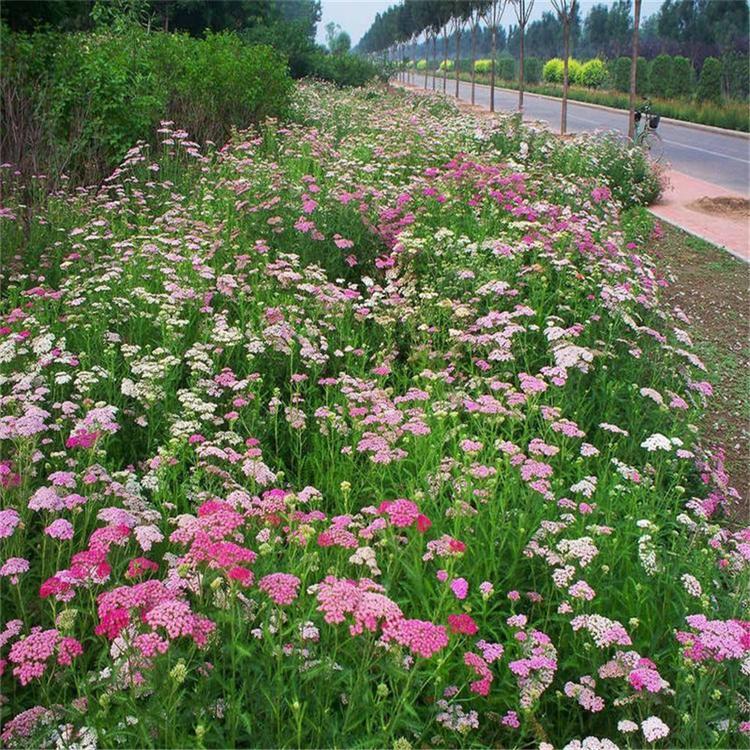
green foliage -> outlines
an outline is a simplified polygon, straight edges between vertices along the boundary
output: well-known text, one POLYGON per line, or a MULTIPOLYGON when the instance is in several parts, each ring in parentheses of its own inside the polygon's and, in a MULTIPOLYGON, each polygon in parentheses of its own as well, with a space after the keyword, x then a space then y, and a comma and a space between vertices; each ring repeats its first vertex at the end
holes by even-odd
POLYGON ((541 81, 543 65, 541 59, 533 56, 525 57, 524 64, 524 75, 525 81, 531 84, 535 84, 541 81))
POLYGON ((577 60, 573 58, 568 58, 568 79, 570 84, 576 85, 580 85, 582 81, 582 64, 577 60))
POLYGON ((742 100, 747 100, 750 81, 750 76, 748 72, 750 65, 747 55, 731 54, 725 56, 722 60, 724 87, 725 92, 730 98, 742 100))
MULTIPOLYGON (((630 88, 630 79, 631 57, 621 56, 613 63, 611 71, 614 85, 617 90, 623 92, 629 92, 630 88)), ((639 95, 648 93, 649 89, 649 65, 647 60, 640 56, 637 61, 636 76, 636 91, 639 95)))
POLYGON ((508 81, 513 81, 516 77, 516 62, 511 56, 502 56, 497 60, 496 71, 497 75, 501 80, 508 81))
POLYGON ((580 79, 580 84, 589 88, 599 88, 603 84, 607 77, 607 69, 605 64, 602 60, 595 58, 584 63, 581 70, 580 79))
MULTIPOLYGON (((674 97, 688 97, 693 93, 695 75, 692 64, 688 58, 683 56, 675 56, 672 63, 670 95, 674 97)), ((745 80, 747 80, 747 71, 745 68, 745 80)))
POLYGON ((350 86, 361 86, 379 75, 379 70, 374 64, 362 57, 350 54, 327 54, 318 50, 309 60, 309 66, 308 75, 315 78, 330 81, 341 87, 350 86))
MULTIPOLYGON (((563 83, 564 79, 564 60, 557 58, 553 58, 544 65, 543 74, 543 78, 545 82, 554 83, 563 83)), ((582 83, 583 67, 579 61, 573 58, 568 58, 568 77, 569 83, 577 85, 582 83)))
POLYGON ((671 56, 664 54, 660 54, 651 62, 650 76, 652 84, 650 91, 653 95, 663 97, 669 97, 673 95, 673 82, 674 78, 673 73, 674 62, 671 56))
POLYGON ((625 92, 629 91, 630 85, 630 78, 631 58, 625 56, 621 56, 614 61, 611 67, 611 74, 614 87, 617 91, 625 92))
POLYGON ((203 41, 183 34, 150 33, 131 23, 114 30, 67 34, 41 31, 30 35, 4 33, 2 62, 7 84, 13 88, 15 98, 24 102, 26 108, 13 110, 14 100, 4 88, 2 118, 5 126, 12 119, 19 132, 8 135, 3 143, 18 160, 25 156, 17 144, 24 143, 34 151, 35 167, 50 172, 63 169, 82 179, 99 179, 104 171, 114 166, 137 141, 152 139, 160 119, 174 119, 197 140, 226 140, 233 126, 242 126, 285 113, 291 84, 284 59, 268 46, 248 46, 232 33, 207 34, 203 41))
POLYGON ((561 58, 552 58, 545 63, 543 69, 543 81, 551 83, 561 83, 563 79, 563 69, 564 63, 561 58))
POLYGON ((449 59, 450 60, 445 60, 441 61, 438 69, 441 71, 452 71, 454 68, 454 61, 449 59))
POLYGON ((474 68, 475 72, 480 73, 490 73, 492 66, 492 60, 488 59, 479 59, 475 61, 474 68))
POLYGON ((427 68, 427 61, 424 57, 417 62, 416 66, 417 70, 422 71, 426 70, 427 68))
POLYGON ((720 103, 722 96, 721 87, 722 67, 719 59, 712 57, 707 57, 703 64, 701 72, 696 93, 697 101, 706 102, 720 103))

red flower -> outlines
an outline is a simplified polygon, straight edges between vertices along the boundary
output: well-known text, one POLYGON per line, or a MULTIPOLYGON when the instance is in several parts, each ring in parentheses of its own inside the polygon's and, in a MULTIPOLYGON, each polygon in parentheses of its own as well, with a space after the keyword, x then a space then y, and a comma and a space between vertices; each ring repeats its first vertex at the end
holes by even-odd
POLYGON ((447 621, 452 633, 457 634, 473 635, 478 632, 478 627, 472 617, 467 614, 453 614, 448 616, 447 621))
POLYGON ((431 527, 432 523, 428 517, 423 514, 420 514, 417 519, 417 528, 419 532, 423 533, 427 531, 431 527))

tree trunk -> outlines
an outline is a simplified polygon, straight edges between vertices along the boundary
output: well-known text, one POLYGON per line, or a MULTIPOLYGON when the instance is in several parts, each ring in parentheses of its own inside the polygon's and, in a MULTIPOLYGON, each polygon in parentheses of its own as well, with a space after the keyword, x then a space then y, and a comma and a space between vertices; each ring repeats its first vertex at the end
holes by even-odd
POLYGON ((454 72, 455 76, 455 98, 459 99, 459 78, 460 56, 460 45, 462 30, 460 25, 457 25, 456 30, 456 47, 455 70, 454 72))
POLYGON ((477 25, 475 22, 472 26, 471 53, 471 104, 475 105, 475 78, 476 74, 475 70, 476 58, 476 37, 477 25))
POLYGON ((637 81, 637 67, 639 36, 639 26, 641 6, 642 0, 634 0, 634 25, 632 41, 632 50, 630 80, 629 113, 629 126, 628 135, 632 141, 635 137, 635 123, 634 118, 636 97, 637 81))
POLYGON ((496 68, 497 46, 497 33, 496 35, 497 23, 494 8, 493 9, 493 15, 491 31, 491 63, 490 86, 490 111, 495 112, 495 90, 496 68))
POLYGON ((564 64, 563 67, 563 93, 561 109, 561 135, 565 135, 567 130, 568 86, 569 88, 569 59, 570 51, 569 47, 570 37, 570 22, 568 16, 563 21, 564 64))
POLYGON ((524 53, 525 31, 525 24, 519 27, 520 35, 520 46, 519 53, 520 51, 519 70, 519 91, 518 108, 519 112, 523 112, 524 80, 524 53))
POLYGON ((427 90, 428 86, 429 62, 430 57, 429 54, 429 45, 430 37, 429 32, 425 32, 425 61, 426 63, 425 68, 424 85, 424 89, 427 90))
POLYGON ((447 30, 448 29, 444 28, 443 33, 443 43, 444 48, 443 61, 443 93, 446 93, 447 89, 447 73, 448 51, 448 37, 447 30))
POLYGON ((433 45, 432 43, 433 50, 433 58, 434 64, 432 80, 432 88, 434 92, 436 90, 437 60, 437 52, 436 48, 437 42, 437 33, 433 33, 433 45))

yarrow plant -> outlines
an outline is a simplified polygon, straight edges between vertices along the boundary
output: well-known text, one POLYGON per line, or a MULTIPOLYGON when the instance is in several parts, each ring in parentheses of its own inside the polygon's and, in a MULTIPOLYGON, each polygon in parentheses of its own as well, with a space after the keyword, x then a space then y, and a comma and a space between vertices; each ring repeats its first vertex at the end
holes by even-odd
POLYGON ((12 166, 0 164, 3 299, 0 305, 0 534, 2 742, 7 747, 570 747, 733 747, 748 743, 750 639, 747 605, 750 532, 723 518, 737 501, 719 451, 706 447, 696 426, 710 391, 704 366, 692 348, 685 314, 665 301, 665 279, 649 254, 650 236, 626 243, 620 212, 646 189, 627 168, 616 185, 612 163, 628 164, 627 146, 584 136, 557 146, 548 133, 503 116, 489 121, 460 113, 444 100, 371 88, 346 92, 313 82, 298 85, 290 119, 236 132, 227 144, 197 144, 174 122, 161 123, 158 149, 134 143, 120 166, 99 186, 53 193, 32 213, 12 166))

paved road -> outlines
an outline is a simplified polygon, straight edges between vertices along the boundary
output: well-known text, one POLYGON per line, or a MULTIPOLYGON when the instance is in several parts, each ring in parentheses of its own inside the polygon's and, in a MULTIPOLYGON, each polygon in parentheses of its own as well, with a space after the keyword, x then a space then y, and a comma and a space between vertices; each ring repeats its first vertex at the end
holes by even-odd
MULTIPOLYGON (((664 143, 665 156, 672 168, 744 195, 750 195, 750 139, 706 131, 675 124, 662 122, 658 129, 664 143)), ((568 130, 572 132, 588 130, 617 130, 627 134, 628 113, 592 108, 569 100, 568 109, 568 130)), ((545 99, 527 92, 524 96, 524 119, 547 121, 552 128, 559 128, 561 105, 560 101, 545 99)), ((495 90, 495 110, 516 111, 518 92, 495 90)), ((489 108, 489 87, 477 84, 476 89, 476 104, 489 108)), ((471 83, 461 81, 460 86, 460 97, 467 102, 471 99, 471 83)), ((455 81, 448 79, 447 90, 451 97, 455 91, 455 81)), ((442 78, 437 78, 438 91, 442 91, 442 78)), ((417 80, 418 85, 423 85, 424 78, 420 76, 417 80)), ((431 87, 433 81, 429 78, 428 83, 431 87)))

